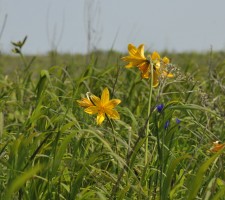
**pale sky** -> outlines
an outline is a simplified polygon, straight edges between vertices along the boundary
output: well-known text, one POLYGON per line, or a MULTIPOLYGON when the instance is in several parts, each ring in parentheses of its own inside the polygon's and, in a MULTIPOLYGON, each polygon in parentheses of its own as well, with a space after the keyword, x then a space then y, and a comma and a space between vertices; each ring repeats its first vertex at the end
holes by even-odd
POLYGON ((79 53, 83 53, 87 52, 87 47, 88 19, 91 24, 91 47, 107 50, 111 48, 118 51, 127 51, 127 44, 132 43, 136 45, 143 43, 151 51, 155 50, 158 51, 166 50, 179 52, 184 51, 208 51, 212 45, 213 50, 225 50, 225 0, 123 0, 0 0, 0 31, 3 24, 5 15, 7 15, 7 19, 5 28, 0 40, 0 51, 5 52, 10 52, 11 47, 11 41, 16 41, 21 40, 27 35, 28 39, 24 48, 24 53, 38 54, 39 53, 45 53, 55 48, 60 52, 79 53))

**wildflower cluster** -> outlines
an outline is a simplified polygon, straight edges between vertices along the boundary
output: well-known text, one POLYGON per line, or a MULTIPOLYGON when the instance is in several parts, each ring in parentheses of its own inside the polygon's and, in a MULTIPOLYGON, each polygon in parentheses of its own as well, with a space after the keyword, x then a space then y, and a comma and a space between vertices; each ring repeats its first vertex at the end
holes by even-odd
MULTIPOLYGON (((156 108, 157 112, 161 114, 162 113, 163 113, 164 108, 164 104, 159 104, 155 106, 157 107, 156 108)), ((164 128, 165 130, 168 129, 168 128, 170 124, 170 120, 167 120, 164 125, 164 128)), ((180 119, 176 118, 175 122, 177 122, 175 123, 179 125, 181 123, 180 119)), ((179 128, 181 127, 179 126, 178 126, 179 128)))
POLYGON ((141 77, 147 79, 152 77, 151 73, 153 73, 153 87, 157 87, 160 81, 161 76, 163 78, 168 77, 170 78, 175 76, 167 70, 168 67, 170 62, 170 60, 166 57, 161 58, 158 52, 154 52, 146 58, 144 54, 144 46, 142 43, 137 49, 133 44, 129 44, 128 46, 129 56, 126 56, 121 59, 129 63, 126 66, 126 68, 137 67, 141 72, 141 77), (153 70, 153 72, 151 72, 151 67, 153 70))
MULTIPOLYGON (((122 60, 129 63, 125 66, 126 68, 137 67, 141 72, 141 77, 147 79, 153 77, 153 87, 158 87, 161 77, 174 77, 174 75, 167 70, 170 63, 170 60, 166 57, 161 58, 158 52, 154 52, 146 58, 144 54, 144 45, 142 44, 137 48, 132 44, 128 45, 129 56, 121 57, 122 60), (150 70, 153 69, 153 72, 150 70)), ((97 114, 97 124, 100 125, 104 120, 106 116, 113 119, 119 119, 120 117, 118 112, 113 108, 117 105, 122 101, 118 99, 109 100, 109 92, 107 88, 102 91, 101 99, 95 95, 91 95, 86 98, 77 101, 79 105, 85 109, 84 111, 89 114, 97 114)), ((161 107, 156 109, 160 110, 164 109, 162 104, 161 107)))

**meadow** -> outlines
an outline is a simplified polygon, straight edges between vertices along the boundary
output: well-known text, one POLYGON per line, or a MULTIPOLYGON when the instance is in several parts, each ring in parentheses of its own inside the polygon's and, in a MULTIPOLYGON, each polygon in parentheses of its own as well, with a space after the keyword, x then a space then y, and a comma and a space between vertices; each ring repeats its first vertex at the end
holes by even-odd
MULTIPOLYGON (((46 55, 38 55, 32 56, 23 54, 23 42, 18 42, 13 44, 14 55, 0 55, 0 180, 0 200, 19 199, 23 200, 38 199, 92 200, 119 199, 133 200, 137 199, 164 200, 185 199, 189 200, 198 199, 210 200, 225 199, 225 190, 224 155, 223 150, 225 139, 224 130, 225 104, 225 53, 211 50, 200 53, 196 52, 178 53, 165 51, 160 52, 160 56, 169 58, 171 64, 173 77, 164 77, 160 71, 158 79, 153 79, 154 73, 150 73, 148 78, 142 78, 143 72, 140 67, 126 68, 127 63, 121 59, 130 52, 102 51, 94 51, 87 55, 81 55, 60 54, 53 51, 46 55), (158 80, 158 86, 152 86, 158 80)), ((159 62, 152 59, 143 62, 150 65, 150 71, 157 71, 159 62)), ((153 52, 145 52, 146 56, 153 52)))

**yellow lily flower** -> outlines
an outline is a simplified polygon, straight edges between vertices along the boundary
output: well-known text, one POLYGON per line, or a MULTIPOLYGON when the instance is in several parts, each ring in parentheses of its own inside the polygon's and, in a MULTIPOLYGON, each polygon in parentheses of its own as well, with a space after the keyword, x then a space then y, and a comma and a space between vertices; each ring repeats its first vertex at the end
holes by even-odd
MULTIPOLYGON (((150 58, 153 65, 153 87, 157 87, 158 86, 160 77, 166 78, 164 77, 168 77, 170 78, 175 76, 171 73, 168 73, 166 70, 166 65, 169 64, 169 59, 166 57, 165 56, 162 60, 159 55, 158 52, 153 52, 151 56, 150 54, 150 58)), ((151 77, 151 68, 150 64, 144 64, 139 66, 139 70, 140 70, 142 74, 142 78, 146 78, 147 79, 151 77)))
POLYGON ((168 78, 174 77, 174 75, 166 70, 167 66, 170 62, 168 58, 166 57, 165 56, 162 60, 158 52, 153 52, 149 57, 150 60, 147 59, 144 54, 144 46, 142 43, 137 49, 133 44, 129 44, 128 47, 129 56, 122 57, 121 59, 124 61, 129 62, 128 65, 124 66, 127 68, 130 68, 134 66, 138 67, 141 72, 141 76, 146 79, 151 78, 151 63, 153 66, 153 87, 157 87, 158 86, 160 77, 170 77, 168 78))
POLYGON ((89 114, 97 114, 97 124, 100 125, 104 120, 106 116, 113 119, 119 119, 120 117, 119 113, 113 108, 121 102, 122 101, 118 99, 114 99, 110 100, 110 97, 108 88, 105 88, 102 93, 101 98, 98 97, 94 95, 90 95, 90 100, 87 98, 83 98, 80 102, 80 100, 77 101, 81 107, 84 107, 85 109, 84 111, 89 114))
POLYGON ((139 65, 148 64, 149 62, 146 58, 144 54, 144 46, 142 43, 137 49, 133 44, 129 44, 128 47, 129 56, 122 57, 121 59, 124 61, 125 61, 130 63, 124 67, 129 68, 136 66, 137 68, 139 65))

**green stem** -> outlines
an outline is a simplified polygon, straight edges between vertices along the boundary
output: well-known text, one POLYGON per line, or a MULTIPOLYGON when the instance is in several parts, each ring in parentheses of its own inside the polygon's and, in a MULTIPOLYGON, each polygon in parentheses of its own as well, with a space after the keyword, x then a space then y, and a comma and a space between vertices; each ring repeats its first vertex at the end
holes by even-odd
MULTIPOLYGON (((164 164, 164 142, 165 138, 164 137, 165 133, 162 133, 161 150, 160 155, 161 153, 160 166, 160 192, 159 194, 161 199, 163 188, 163 178, 164 164)), ((166 131, 167 133, 167 130, 166 131)))
POLYGON ((152 96, 153 80, 153 64, 150 60, 150 70, 151 74, 150 81, 150 88, 149 92, 148 105, 148 111, 147 115, 148 117, 148 122, 146 128, 146 136, 145 151, 145 165, 147 165, 148 161, 148 138, 150 130, 149 128, 150 124, 150 120, 149 120, 151 112, 151 102, 152 96))
POLYGON ((24 57, 22 51, 21 53, 21 50, 19 54, 21 58, 24 65, 25 70, 27 67, 27 63, 25 58, 24 57))

